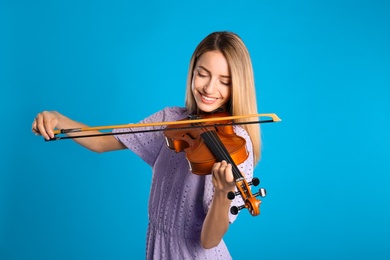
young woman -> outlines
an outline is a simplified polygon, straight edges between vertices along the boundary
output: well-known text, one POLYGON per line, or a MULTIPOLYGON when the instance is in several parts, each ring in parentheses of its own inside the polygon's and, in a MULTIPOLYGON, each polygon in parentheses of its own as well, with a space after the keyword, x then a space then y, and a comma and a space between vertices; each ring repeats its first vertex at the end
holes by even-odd
MULTIPOLYGON (((236 217, 229 212, 231 206, 244 204, 239 195, 232 201, 227 198, 227 193, 235 189, 235 183, 232 172, 232 166, 224 161, 215 163, 209 175, 197 175, 190 172, 189 164, 184 153, 177 153, 166 146, 163 132, 151 132, 73 139, 78 143, 95 152, 103 152, 128 148, 137 154, 152 167, 153 176, 149 202, 149 221, 146 253, 148 259, 231 259, 230 254, 223 240, 224 235, 236 217)), ((186 99, 185 107, 168 107, 144 119, 139 123, 174 121, 186 118, 190 114, 209 113, 220 109, 234 115, 257 114, 257 108, 253 72, 249 54, 242 40, 236 34, 229 32, 214 32, 206 37, 196 48, 191 58, 187 82, 186 99)), ((260 157, 260 125, 246 124, 232 127, 236 134, 244 138, 249 155, 245 162, 237 166, 248 181, 252 178, 254 168, 260 157)), ((32 131, 47 139, 54 137, 53 128, 62 129, 84 127, 87 126, 70 119, 55 111, 45 111, 38 114, 32 125, 32 131)), ((115 129, 116 134, 132 129, 115 129)), ((81 133, 72 133, 71 135, 78 135, 81 133)))

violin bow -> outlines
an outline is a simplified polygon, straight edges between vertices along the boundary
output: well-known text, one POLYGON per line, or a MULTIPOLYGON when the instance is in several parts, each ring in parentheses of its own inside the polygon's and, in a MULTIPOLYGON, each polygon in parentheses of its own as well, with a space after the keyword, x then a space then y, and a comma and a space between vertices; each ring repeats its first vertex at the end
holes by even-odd
MULTIPOLYGON (((264 114, 256 114, 237 116, 216 117, 212 118, 204 118, 187 120, 171 121, 165 122, 143 123, 127 124, 117 125, 101 126, 87 127, 64 129, 53 130, 55 137, 45 141, 53 141, 57 140, 70 139, 90 137, 94 137, 108 135, 115 135, 140 133, 149 132, 162 131, 165 129, 153 129, 136 131, 120 132, 112 133, 114 132, 104 132, 97 134, 91 134, 71 136, 57 136, 61 134, 74 133, 92 131, 109 130, 113 129, 134 128, 149 127, 162 126, 175 125, 190 124, 210 122, 215 122, 228 120, 232 120, 252 118, 262 118, 266 117, 271 119, 260 120, 256 121, 236 122, 231 123, 227 124, 218 124, 210 125, 207 127, 229 125, 250 124, 279 122, 282 120, 274 113, 268 113, 264 114)), ((176 130, 180 129, 193 128, 198 126, 193 126, 189 127, 184 127, 172 128, 169 130, 176 130)))

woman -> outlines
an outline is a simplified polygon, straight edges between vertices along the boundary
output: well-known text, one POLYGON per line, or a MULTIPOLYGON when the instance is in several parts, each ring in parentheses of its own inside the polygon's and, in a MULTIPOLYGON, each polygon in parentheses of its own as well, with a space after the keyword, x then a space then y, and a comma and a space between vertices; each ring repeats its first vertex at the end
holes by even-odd
MULTIPOLYGON (((163 132, 155 132, 128 134, 118 134, 132 129, 116 129, 117 135, 73 139, 78 143, 95 152, 103 152, 128 148, 137 154, 152 167, 153 175, 149 203, 149 223, 147 237, 146 259, 230 259, 231 257, 223 240, 224 235, 236 217, 229 212, 231 206, 244 204, 238 195, 232 202, 227 197, 227 193, 235 189, 235 183, 232 173, 232 166, 224 161, 215 163, 209 175, 204 176, 192 174, 184 153, 177 153, 166 146, 163 132)), ((196 48, 191 58, 187 82, 186 99, 185 108, 177 107, 168 107, 144 119, 141 123, 174 121, 186 118, 189 114, 208 113, 221 110, 237 115, 257 114, 253 73, 249 54, 243 42, 236 34, 229 32, 216 32, 207 36, 196 48)), ((249 157, 245 162, 237 166, 248 181, 252 178, 254 167, 260 157, 260 130, 258 125, 248 124, 234 127, 235 133, 245 139, 249 157)), ((61 129, 85 127, 85 125, 68 118, 56 111, 38 113, 32 125, 33 132, 47 139, 54 137, 53 128, 61 129)), ((72 133, 71 135, 78 135, 81 133, 72 133)))

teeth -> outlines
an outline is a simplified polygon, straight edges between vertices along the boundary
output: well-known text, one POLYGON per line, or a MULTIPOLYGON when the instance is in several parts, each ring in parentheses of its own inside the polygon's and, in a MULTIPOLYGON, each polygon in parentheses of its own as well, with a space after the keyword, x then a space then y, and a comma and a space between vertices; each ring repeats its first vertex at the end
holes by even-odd
POLYGON ((216 98, 213 98, 207 97, 203 95, 201 96, 206 100, 213 101, 211 100, 216 100, 216 98))

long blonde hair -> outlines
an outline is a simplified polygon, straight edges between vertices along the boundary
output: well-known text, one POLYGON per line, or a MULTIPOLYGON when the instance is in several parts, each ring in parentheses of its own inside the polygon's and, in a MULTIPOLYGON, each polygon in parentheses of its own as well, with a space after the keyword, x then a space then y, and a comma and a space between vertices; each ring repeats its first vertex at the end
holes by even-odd
MULTIPOLYGON (((229 106, 231 115, 241 115, 258 114, 257 106, 252 65, 249 53, 245 45, 239 36, 235 33, 223 31, 224 32, 216 32, 209 34, 206 38, 202 40, 196 48, 191 58, 189 68, 187 79, 186 97, 185 104, 189 112, 198 110, 196 104, 191 87, 193 77, 194 69, 199 58, 204 53, 210 51, 220 51, 224 56, 229 66, 232 92, 229 106)), ((253 146, 254 165, 260 160, 261 143, 259 124, 244 124, 243 126, 250 136, 253 146)), ((236 120, 242 122, 254 120, 248 119, 236 120)))

